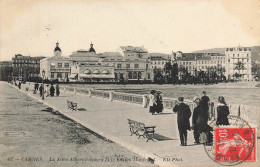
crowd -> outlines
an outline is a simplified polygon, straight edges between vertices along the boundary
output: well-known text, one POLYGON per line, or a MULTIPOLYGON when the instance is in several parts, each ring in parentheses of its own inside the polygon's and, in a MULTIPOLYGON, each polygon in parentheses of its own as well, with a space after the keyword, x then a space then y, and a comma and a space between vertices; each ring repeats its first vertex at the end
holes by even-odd
MULTIPOLYGON (((196 107, 195 106, 192 113, 188 104, 184 104, 184 97, 179 97, 175 104, 172 111, 177 113, 177 121, 179 133, 181 144, 181 146, 187 146, 187 130, 193 130, 195 144, 200 144, 204 143, 207 145, 212 145, 213 139, 213 135, 212 133, 213 129, 208 123, 209 118, 209 114, 210 98, 206 95, 206 91, 203 91, 201 97, 197 96, 193 97, 193 102, 195 103, 196 107), (192 125, 190 125, 190 117, 192 120, 192 125)), ((156 112, 158 114, 162 113, 163 107, 162 97, 161 94, 163 92, 152 90, 148 96, 149 102, 149 111, 153 116, 156 112)), ((227 105, 223 96, 220 96, 218 99, 219 104, 217 106, 217 116, 216 125, 229 125, 228 117, 229 113, 229 108, 227 105)))
POLYGON ((35 83, 34 86, 34 94, 36 94, 39 89, 40 97, 42 97, 46 92, 46 97, 50 96, 53 97, 56 91, 56 96, 59 96, 60 94, 59 85, 56 85, 56 89, 55 89, 53 84, 52 83, 49 89, 49 84, 46 85, 46 87, 45 89, 42 83, 39 87, 39 83, 35 83))
MULTIPOLYGON (((184 103, 184 99, 183 97, 179 97, 177 102, 173 109, 173 112, 177 112, 177 119, 179 134, 180 136, 181 146, 186 146, 187 144, 187 130, 193 130, 195 144, 205 143, 207 145, 212 145, 213 139, 213 135, 212 133, 213 129, 212 127, 208 125, 209 115, 209 104, 210 100, 205 91, 203 91, 203 96, 201 97, 198 96, 194 97, 193 101, 196 105, 196 106, 193 111, 192 118, 192 126, 190 126, 190 122, 189 120, 191 116, 191 111, 188 105, 184 103)), ((217 106, 217 119, 216 124, 219 125, 229 125, 228 117, 229 113, 229 108, 227 105, 223 96, 220 96, 218 99, 219 104, 217 106)))

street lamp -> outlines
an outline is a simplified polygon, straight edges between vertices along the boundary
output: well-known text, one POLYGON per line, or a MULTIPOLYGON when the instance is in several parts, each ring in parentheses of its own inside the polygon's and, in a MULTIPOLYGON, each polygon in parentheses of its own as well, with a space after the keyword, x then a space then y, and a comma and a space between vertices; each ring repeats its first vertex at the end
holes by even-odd
POLYGON ((44 100, 44 80, 45 72, 46 71, 42 70, 42 100, 44 100))

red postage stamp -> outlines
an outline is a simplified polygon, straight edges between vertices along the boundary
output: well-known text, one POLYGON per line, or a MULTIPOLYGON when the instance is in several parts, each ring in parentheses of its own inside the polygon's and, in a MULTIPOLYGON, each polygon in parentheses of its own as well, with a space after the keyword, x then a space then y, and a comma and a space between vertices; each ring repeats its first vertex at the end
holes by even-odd
POLYGON ((215 143, 214 141, 215 149, 215 161, 222 162, 229 162, 246 161, 244 162, 252 161, 256 161, 256 149, 255 144, 256 146, 255 128, 238 128, 220 127, 215 129, 215 143))

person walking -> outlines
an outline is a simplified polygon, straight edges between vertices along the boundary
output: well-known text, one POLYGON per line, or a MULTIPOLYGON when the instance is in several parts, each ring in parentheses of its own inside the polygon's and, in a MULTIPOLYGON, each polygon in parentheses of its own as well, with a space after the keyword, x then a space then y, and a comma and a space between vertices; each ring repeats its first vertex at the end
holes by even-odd
POLYGON ((43 85, 41 84, 39 88, 40 96, 41 98, 43 94, 43 85))
POLYGON ((57 83, 56 88, 56 96, 59 96, 60 92, 59 89, 59 85, 57 83))
POLYGON ((49 85, 48 83, 46 86, 46 97, 50 96, 49 85))
POLYGON ((181 146, 187 146, 187 130, 190 130, 190 123, 189 119, 191 116, 191 111, 188 105, 184 103, 184 98, 179 96, 177 104, 174 106, 173 111, 173 112, 177 112, 177 120, 179 133, 181 142, 181 146))
POLYGON ((19 81, 18 86, 19 89, 21 89, 21 81, 19 81))
POLYGON ((149 112, 153 114, 151 115, 154 115, 155 109, 155 95, 153 95, 157 92, 155 90, 151 90, 150 94, 148 95, 149 101, 149 112))
POLYGON ((36 92, 39 88, 39 83, 37 81, 36 86, 36 92))
POLYGON ((159 114, 162 113, 163 107, 162 97, 161 94, 163 92, 157 91, 155 94, 155 100, 156 104, 155 111, 156 112, 159 114))
POLYGON ((227 117, 230 113, 229 111, 229 107, 227 105, 225 101, 225 98, 223 96, 219 96, 218 101, 220 103, 218 107, 217 108, 217 120, 216 124, 219 125, 229 125, 229 122, 227 117))
POLYGON ((50 89, 50 93, 51 97, 53 97, 55 92, 55 89, 52 83, 50 89))
POLYGON ((199 138, 200 136, 200 132, 199 134, 197 123, 199 111, 201 106, 200 105, 200 98, 197 96, 196 95, 193 99, 193 103, 194 102, 196 106, 193 111, 192 120, 192 126, 194 137, 195 142, 193 143, 197 144, 200 144, 199 138))

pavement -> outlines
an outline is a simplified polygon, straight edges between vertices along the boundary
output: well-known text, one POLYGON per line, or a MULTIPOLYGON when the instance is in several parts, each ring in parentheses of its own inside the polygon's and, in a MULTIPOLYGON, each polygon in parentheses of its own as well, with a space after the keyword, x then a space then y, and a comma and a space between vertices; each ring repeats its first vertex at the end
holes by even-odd
MULTIPOLYGON (((188 131, 188 146, 184 147, 180 146, 180 142, 177 127, 177 115, 173 113, 163 113, 160 115, 152 115, 148 112, 148 108, 143 108, 134 104, 115 101, 108 101, 110 100, 94 97, 89 97, 85 95, 75 94, 72 92, 63 92, 62 89, 59 97, 46 97, 44 101, 42 101, 38 91, 37 94, 33 94, 33 85, 31 84, 28 91, 25 90, 26 85, 22 85, 21 91, 33 98, 37 99, 41 102, 58 111, 67 117, 77 122, 98 134, 147 159, 153 160, 155 164, 161 166, 222 166, 211 160, 207 154, 203 145, 195 145, 192 131, 188 131), (138 139, 136 135, 130 136, 129 126, 127 119, 131 119, 137 121, 145 123, 146 126, 156 126, 156 137, 155 141, 146 142, 146 139, 142 138, 138 139), (78 103, 78 111, 72 111, 67 108, 67 100, 68 100, 78 103)), ((250 163, 250 166, 258 166, 260 163, 250 163)), ((12 86, 18 89, 13 84, 12 86)), ((244 162, 242 166, 245 166, 244 162)))

